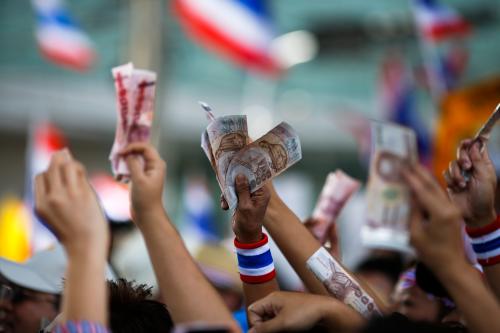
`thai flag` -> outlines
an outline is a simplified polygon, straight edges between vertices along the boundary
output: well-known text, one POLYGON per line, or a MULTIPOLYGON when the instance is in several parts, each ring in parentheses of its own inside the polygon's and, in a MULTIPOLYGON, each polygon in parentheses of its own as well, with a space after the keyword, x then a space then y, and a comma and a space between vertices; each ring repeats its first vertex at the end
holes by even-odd
POLYGON ((416 133, 419 153, 421 162, 426 165, 430 165, 431 157, 431 135, 429 130, 423 121, 416 107, 415 94, 415 88, 411 71, 407 67, 403 58, 397 54, 390 54, 385 60, 382 65, 380 80, 380 93, 381 103, 387 120, 394 122, 413 129, 416 133))
POLYGON ((431 41, 440 41, 453 36, 463 36, 469 33, 470 29, 470 25, 455 11, 451 8, 443 5, 435 0, 414 0, 414 13, 417 26, 424 38, 431 41))
POLYGON ((27 165, 26 188, 25 196, 27 205, 32 213, 32 244, 33 252, 46 248, 56 242, 56 239, 46 226, 37 217, 33 210, 34 206, 33 197, 34 199, 34 179, 36 175, 44 171, 48 168, 52 155, 66 146, 66 141, 61 131, 54 125, 48 122, 36 123, 31 130, 29 141, 29 147, 27 155, 27 165))
POLYGON ((86 34, 78 27, 64 7, 62 0, 32 0, 32 4, 36 15, 37 24, 36 31, 36 37, 41 53, 49 60, 61 66, 80 71, 86 70, 90 68, 95 58, 95 52, 92 43, 86 34))
POLYGON ((280 67, 271 55, 270 48, 271 43, 275 36, 269 13, 263 0, 176 0, 174 3, 176 11, 186 31, 195 39, 207 48, 229 59, 246 68, 265 72, 273 75, 280 72, 280 67))

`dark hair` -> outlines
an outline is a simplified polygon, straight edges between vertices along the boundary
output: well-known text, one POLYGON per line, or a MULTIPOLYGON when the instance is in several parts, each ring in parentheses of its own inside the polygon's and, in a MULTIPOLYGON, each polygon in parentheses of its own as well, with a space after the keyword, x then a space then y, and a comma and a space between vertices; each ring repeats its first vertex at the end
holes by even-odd
POLYGON ((389 256, 371 256, 367 258, 360 263, 354 271, 358 273, 369 272, 379 272, 383 274, 389 278, 393 284, 396 284, 403 269, 403 261, 401 256, 396 254, 389 256))
POLYGON ((109 300, 110 328, 113 333, 145 333, 168 332, 173 326, 172 320, 164 304, 160 302, 150 299, 152 295, 152 288, 144 284, 136 284, 135 281, 128 281, 124 279, 119 279, 116 281, 108 281, 109 293, 109 300))

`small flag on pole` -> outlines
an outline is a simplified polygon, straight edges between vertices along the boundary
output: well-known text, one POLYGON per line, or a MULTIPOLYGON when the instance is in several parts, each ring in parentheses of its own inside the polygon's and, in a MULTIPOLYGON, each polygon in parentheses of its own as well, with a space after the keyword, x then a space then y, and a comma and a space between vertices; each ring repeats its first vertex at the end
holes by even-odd
POLYGON ((421 162, 430 166, 431 154, 431 135, 429 130, 418 111, 416 106, 415 87, 411 70, 407 68, 404 58, 397 54, 390 54, 383 62, 380 75, 379 88, 381 103, 386 119, 399 124, 413 129, 417 136, 418 149, 421 162))
POLYGON ((414 13, 417 25, 423 37, 428 40, 437 42, 456 36, 462 36, 466 35, 470 32, 471 28, 468 22, 463 19, 455 10, 447 6, 441 4, 436 0, 414 0, 414 13))
POLYGON ((272 26, 272 22, 264 0, 175 0, 174 5, 182 24, 188 33, 202 45, 224 57, 228 58, 243 67, 275 75, 281 71, 280 67, 271 55, 270 49, 271 43, 275 36, 272 26))
POLYGON ((47 59, 58 65, 78 71, 84 71, 89 69, 93 64, 95 57, 95 53, 93 45, 88 36, 77 25, 73 20, 64 6, 63 0, 32 0, 32 4, 36 15, 36 38, 42 55, 47 59))

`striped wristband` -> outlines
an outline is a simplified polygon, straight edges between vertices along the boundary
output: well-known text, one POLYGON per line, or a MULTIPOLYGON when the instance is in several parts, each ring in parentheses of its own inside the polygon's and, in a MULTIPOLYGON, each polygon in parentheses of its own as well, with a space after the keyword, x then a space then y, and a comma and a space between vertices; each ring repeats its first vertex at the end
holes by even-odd
POLYGON ((271 280, 276 276, 273 260, 268 242, 268 236, 263 233, 260 241, 253 243, 241 243, 235 237, 234 244, 236 249, 238 261, 238 267, 241 280, 246 283, 255 284, 263 283, 271 280))
POLYGON ((497 216, 496 220, 490 224, 483 227, 475 228, 466 227, 466 231, 471 239, 472 248, 476 254, 479 263, 483 266, 491 266, 500 263, 500 216, 497 216))

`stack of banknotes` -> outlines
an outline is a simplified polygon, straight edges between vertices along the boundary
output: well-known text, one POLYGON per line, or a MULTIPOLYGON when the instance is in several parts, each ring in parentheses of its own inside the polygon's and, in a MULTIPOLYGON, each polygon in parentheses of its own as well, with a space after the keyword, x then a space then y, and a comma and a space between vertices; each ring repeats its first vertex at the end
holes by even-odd
POLYGON ((286 123, 282 122, 256 141, 250 142, 247 126, 247 119, 245 115, 234 115, 219 117, 214 117, 209 106, 202 102, 202 106, 208 113, 209 125, 202 134, 201 145, 216 174, 218 182, 228 204, 231 209, 235 209, 237 205, 237 198, 234 186, 236 176, 241 173, 248 179, 251 193, 262 187, 266 181, 278 175, 300 160, 302 156, 299 137, 291 126, 286 123))
POLYGON ((116 178, 121 181, 128 181, 129 177, 129 171, 124 159, 119 154, 129 143, 136 142, 145 142, 150 141, 152 121, 153 123, 156 82, 156 73, 145 70, 135 69, 132 62, 112 69, 112 74, 114 79, 116 94, 118 117, 115 138, 110 155, 110 159, 113 173, 116 178))
POLYGON ((410 190, 402 178, 401 169, 406 164, 415 164, 418 160, 417 144, 415 132, 408 128, 389 123, 372 122, 372 151, 369 178, 367 188, 367 218, 361 233, 364 243, 369 246, 387 248, 403 251, 408 251, 409 234, 408 229, 411 208, 410 201, 410 190))

